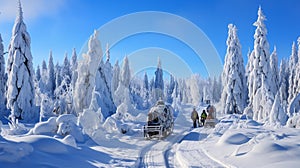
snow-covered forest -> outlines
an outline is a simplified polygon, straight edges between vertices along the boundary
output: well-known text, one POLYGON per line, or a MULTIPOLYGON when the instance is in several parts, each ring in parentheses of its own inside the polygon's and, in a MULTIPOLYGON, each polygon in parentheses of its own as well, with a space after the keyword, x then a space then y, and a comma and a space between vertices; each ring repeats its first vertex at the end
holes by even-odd
POLYGON ((57 62, 54 66, 52 52, 50 51, 48 60, 44 60, 42 64, 34 68, 32 64, 33 59, 30 49, 30 36, 26 29, 21 6, 20 7, 13 27, 11 40, 8 49, 8 59, 5 64, 4 56, 5 50, 2 43, 0 48, 1 56, 1 81, 0 85, 1 113, 2 120, 8 119, 12 122, 18 120, 25 123, 36 123, 40 121, 45 121, 51 117, 66 114, 72 114, 78 117, 87 110, 97 113, 101 116, 99 121, 103 121, 115 114, 129 112, 131 108, 142 110, 149 109, 157 100, 162 99, 175 107, 180 104, 191 104, 195 106, 205 100, 211 100, 215 103, 222 102, 222 112, 228 114, 236 113, 240 114, 244 113, 249 117, 259 121, 286 124, 288 118, 294 117, 300 109, 299 103, 297 101, 300 90, 298 72, 300 68, 298 61, 300 54, 300 38, 297 44, 293 42, 290 59, 281 59, 279 64, 275 46, 271 53, 267 37, 267 28, 264 23, 265 17, 261 9, 258 10, 258 17, 254 25, 256 27, 253 50, 248 53, 248 60, 245 67, 236 25, 228 24, 227 52, 225 57, 223 73, 218 77, 202 78, 200 74, 195 74, 187 79, 175 78, 176 74, 167 76, 163 74, 163 64, 158 57, 157 69, 153 74, 153 79, 148 79, 147 71, 142 78, 131 73, 130 60, 125 56, 121 66, 117 60, 112 66, 109 44, 103 52, 103 46, 98 37, 99 32, 95 30, 88 42, 88 51, 82 55, 83 59, 79 61, 75 47, 70 57, 66 53, 62 63, 57 62))
POLYGON ((41 66, 33 67, 33 60, 35 56, 31 54, 31 38, 24 21, 21 3, 19 3, 18 11, 12 31, 11 39, 8 48, 4 47, 0 33, 0 118, 3 124, 9 127, 0 133, 3 137, 23 134, 32 135, 54 135, 75 146, 79 143, 85 142, 88 136, 105 142, 104 137, 111 133, 132 135, 140 124, 136 125, 131 124, 137 122, 145 122, 145 118, 139 113, 144 113, 160 99, 172 105, 177 112, 182 110, 185 105, 196 107, 205 100, 210 100, 214 104, 219 104, 218 112, 223 115, 230 114, 240 114, 253 121, 276 127, 286 126, 293 128, 300 128, 300 59, 300 37, 296 42, 292 42, 290 59, 278 60, 276 45, 271 52, 267 36, 267 27, 265 23, 266 18, 261 8, 258 9, 258 19, 252 24, 256 27, 253 46, 244 46, 253 48, 248 54, 248 60, 244 60, 238 35, 238 28, 232 24, 228 25, 227 51, 225 56, 223 73, 218 77, 203 78, 200 74, 195 74, 186 79, 177 78, 175 74, 168 75, 164 73, 164 63, 158 58, 156 70, 150 75, 145 70, 143 78, 132 73, 129 58, 125 56, 121 64, 117 61, 113 64, 110 58, 115 56, 110 51, 109 45, 104 41, 99 41, 100 32, 95 30, 88 40, 88 51, 79 56, 75 47, 70 55, 66 53, 62 62, 54 63, 51 50, 48 59, 43 61, 41 66), (33 124, 32 128, 28 130, 27 124, 33 124), (7 53, 8 59, 4 59, 7 53))

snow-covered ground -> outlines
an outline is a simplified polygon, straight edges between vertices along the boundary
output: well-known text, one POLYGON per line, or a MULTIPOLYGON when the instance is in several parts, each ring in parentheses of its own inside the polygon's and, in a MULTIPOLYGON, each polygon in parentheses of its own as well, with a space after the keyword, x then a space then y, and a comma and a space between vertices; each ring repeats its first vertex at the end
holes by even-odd
MULTIPOLYGON (((141 130, 136 129, 141 127, 142 121, 134 123, 135 129, 127 134, 98 132, 91 138, 84 136, 82 143, 74 140, 81 136, 74 134, 65 136, 57 134, 46 133, 41 130, 39 130, 42 135, 36 135, 31 131, 24 135, 8 135, 9 128, 6 124, 2 126, 2 136, 0 139, 0 167, 110 167, 252 167, 297 167, 300 162, 300 132, 298 129, 268 125, 263 125, 255 121, 246 119, 245 117, 236 115, 227 115, 219 118, 219 122, 215 128, 191 128, 192 124, 190 118, 190 113, 193 106, 184 106, 175 121, 174 132, 169 136, 161 140, 144 140, 141 130)), ((139 116, 140 120, 145 119, 145 113, 143 117, 139 116)))

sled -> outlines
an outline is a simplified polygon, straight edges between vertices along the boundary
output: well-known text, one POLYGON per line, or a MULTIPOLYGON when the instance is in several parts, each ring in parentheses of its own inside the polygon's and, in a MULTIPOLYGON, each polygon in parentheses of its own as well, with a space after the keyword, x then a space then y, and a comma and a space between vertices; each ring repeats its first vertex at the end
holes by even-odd
POLYGON ((162 101, 161 100, 157 102, 155 106, 150 109, 147 118, 147 122, 143 127, 144 137, 145 139, 149 139, 156 138, 161 139, 167 136, 172 133, 174 125, 173 112, 173 108, 169 105, 167 105, 162 101))

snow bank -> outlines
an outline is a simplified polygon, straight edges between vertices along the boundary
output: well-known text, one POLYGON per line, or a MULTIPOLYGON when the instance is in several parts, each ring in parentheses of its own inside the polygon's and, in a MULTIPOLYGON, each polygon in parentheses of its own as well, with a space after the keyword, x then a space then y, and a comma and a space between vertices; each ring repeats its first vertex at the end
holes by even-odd
POLYGON ((34 127, 30 130, 29 135, 43 135, 54 136, 58 135, 64 137, 71 135, 75 138, 76 142, 84 142, 85 138, 82 132, 82 129, 76 124, 77 122, 77 117, 76 117, 72 114, 64 114, 57 117, 52 117, 50 118, 46 121, 37 123, 34 127))
POLYGON ((50 118, 46 121, 37 123, 31 131, 32 134, 37 135, 54 135, 56 133, 57 129, 57 125, 56 121, 57 117, 52 117, 50 118))
POLYGON ((230 144, 235 145, 240 145, 245 143, 249 141, 250 139, 249 137, 244 134, 240 133, 226 133, 226 134, 222 136, 218 142, 219 145, 226 145, 230 144))

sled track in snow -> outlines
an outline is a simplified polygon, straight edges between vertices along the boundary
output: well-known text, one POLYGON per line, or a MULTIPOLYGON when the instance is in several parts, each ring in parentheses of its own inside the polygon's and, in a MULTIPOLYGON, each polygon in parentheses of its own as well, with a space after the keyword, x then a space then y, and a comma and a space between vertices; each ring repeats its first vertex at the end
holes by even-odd
POLYGON ((153 140, 153 143, 150 144, 142 149, 142 150, 139 157, 137 166, 140 167, 169 167, 169 152, 173 145, 176 143, 180 142, 185 135, 188 134, 189 130, 185 130, 178 133, 174 133, 162 140, 153 140))

